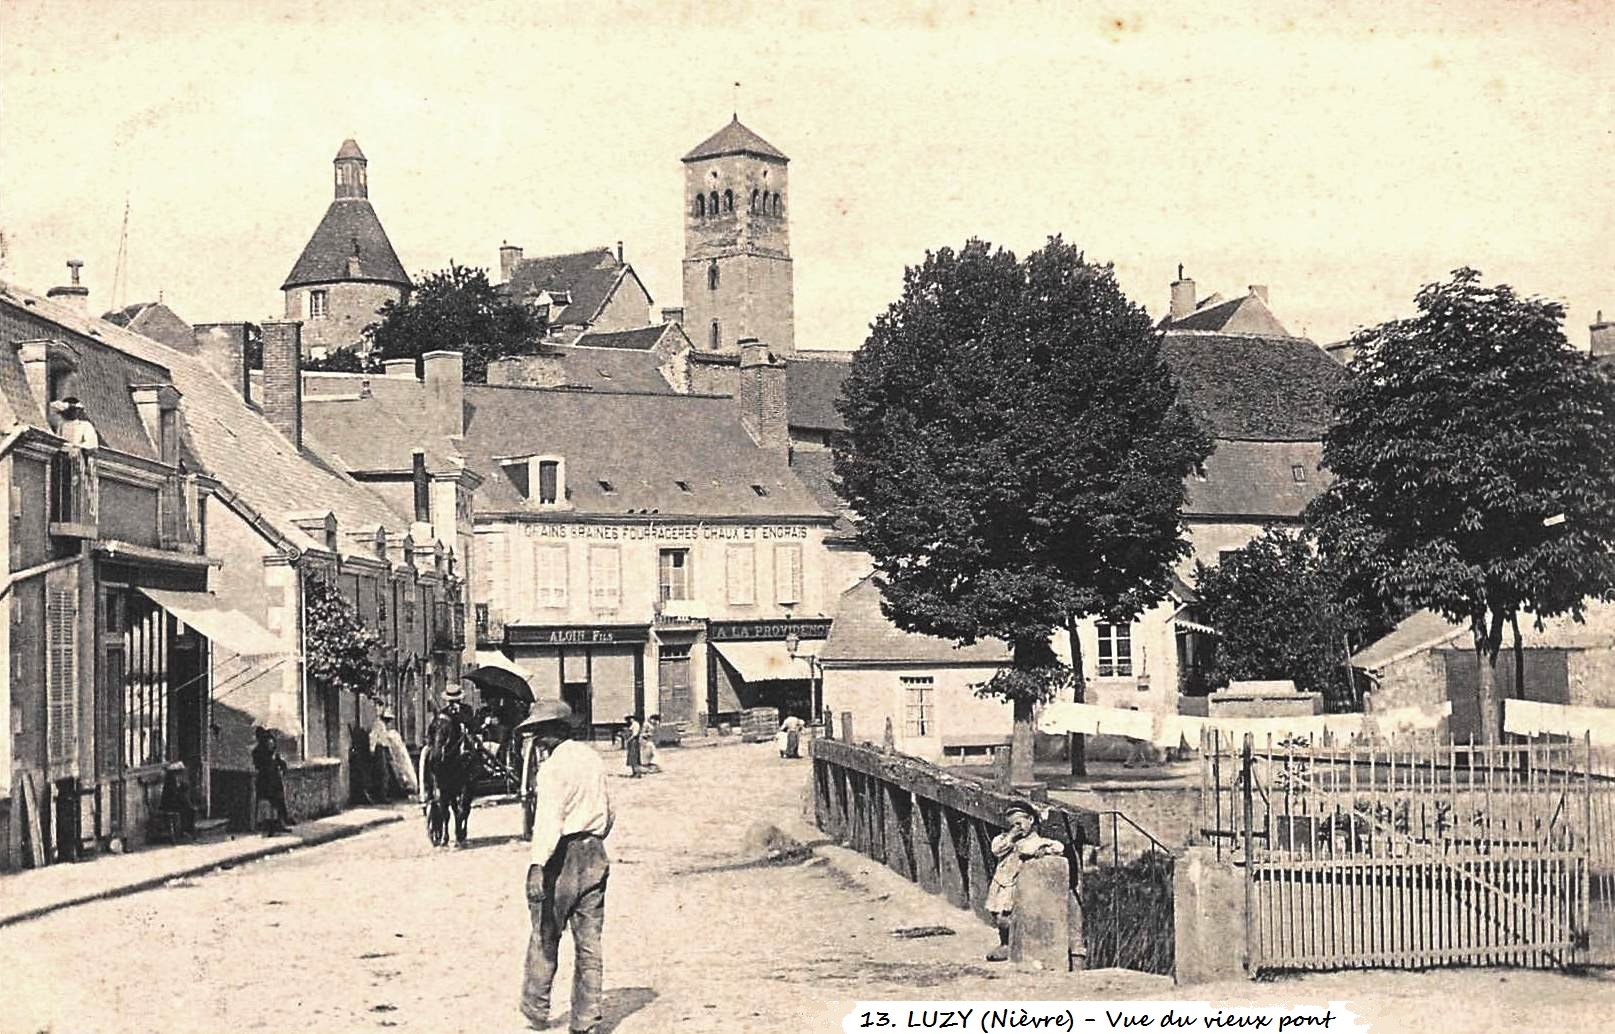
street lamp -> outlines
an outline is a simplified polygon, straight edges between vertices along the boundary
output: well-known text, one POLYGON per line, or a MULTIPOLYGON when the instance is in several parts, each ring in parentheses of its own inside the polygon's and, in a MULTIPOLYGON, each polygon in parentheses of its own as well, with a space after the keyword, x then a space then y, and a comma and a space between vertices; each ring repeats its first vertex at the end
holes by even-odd
POLYGON ((815 724, 822 722, 823 716, 822 688, 820 674, 822 670, 815 653, 801 653, 801 637, 794 629, 789 631, 785 639, 785 646, 787 653, 791 658, 804 660, 808 664, 810 681, 810 714, 815 724))

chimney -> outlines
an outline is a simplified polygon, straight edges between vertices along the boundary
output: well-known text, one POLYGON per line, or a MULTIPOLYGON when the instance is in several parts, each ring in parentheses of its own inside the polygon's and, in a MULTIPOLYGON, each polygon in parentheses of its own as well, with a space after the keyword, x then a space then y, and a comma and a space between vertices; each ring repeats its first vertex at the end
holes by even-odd
POLYGON ((239 323, 197 324, 193 326, 193 339, 196 350, 211 369, 244 398, 250 400, 251 395, 249 374, 245 358, 249 324, 239 323))
POLYGON ((421 358, 428 410, 428 421, 437 434, 456 439, 464 436, 464 396, 463 357, 461 352, 440 350, 423 353, 421 358))
POLYGON ((623 242, 620 240, 616 242, 616 258, 619 265, 623 264, 624 258, 624 251, 623 242))
POLYGON ((425 451, 421 448, 414 448, 412 452, 412 474, 414 517, 415 522, 428 522, 430 518, 430 498, 425 451))
POLYGON ((1615 323, 1605 321, 1601 309, 1595 314, 1595 322, 1590 325, 1591 355, 1596 358, 1604 358, 1615 357, 1615 323))
POLYGON ((564 386, 567 382, 562 353, 553 350, 532 354, 511 356, 489 362, 487 368, 487 384, 498 386, 543 387, 547 388, 564 386))
POLYGON ((271 320, 262 323, 263 368, 261 409, 272 425, 282 432, 297 450, 302 448, 301 321, 271 320))
POLYGON ((42 416, 49 422, 49 403, 54 400, 49 399, 48 355, 51 341, 43 339, 17 341, 14 346, 22 366, 28 389, 38 403, 42 416))
POLYGON ((510 283, 516 265, 520 262, 523 256, 523 249, 519 246, 512 246, 506 242, 499 248, 501 277, 501 282, 510 283))
POLYGON ((411 358, 383 360, 382 364, 385 378, 416 379, 416 360, 411 358))
POLYGON ((50 288, 47 292, 47 297, 82 312, 87 309, 88 289, 80 283, 80 271, 84 263, 79 259, 73 259, 66 262, 70 272, 70 284, 50 288))
POLYGON ((661 309, 661 317, 663 323, 674 323, 682 325, 685 315, 685 311, 683 307, 665 307, 661 309))
POLYGON ((1171 295, 1169 317, 1174 320, 1186 317, 1194 311, 1196 302, 1195 281, 1185 277, 1182 264, 1178 266, 1178 277, 1171 285, 1171 295))
POLYGON ((1248 288, 1250 295, 1256 297, 1261 300, 1264 304, 1268 304, 1268 285, 1251 284, 1248 288))
POLYGON ((786 366, 771 353, 766 345, 752 338, 743 338, 738 342, 740 353, 738 398, 743 423, 762 448, 786 455, 789 449, 789 436, 786 403, 786 366))

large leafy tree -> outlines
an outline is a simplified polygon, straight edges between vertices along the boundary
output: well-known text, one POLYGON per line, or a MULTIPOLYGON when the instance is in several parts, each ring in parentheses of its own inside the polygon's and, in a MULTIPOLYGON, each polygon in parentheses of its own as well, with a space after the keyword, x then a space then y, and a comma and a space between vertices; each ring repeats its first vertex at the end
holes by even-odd
POLYGON ((860 515, 859 538, 878 568, 885 614, 901 628, 969 644, 987 637, 1010 643, 1014 661, 982 690, 1012 701, 1015 721, 1010 778, 1030 782, 1033 709, 1064 686, 1072 673, 1057 662, 1050 636, 1088 614, 1128 620, 1166 595, 1173 563, 1188 553, 1178 521, 1186 474, 1209 453, 1210 442, 1177 400, 1177 391, 1146 313, 1122 294, 1110 267, 1088 263, 1076 248, 1056 238, 1024 259, 974 239, 958 251, 942 248, 905 272, 903 295, 877 319, 851 367, 839 405, 849 430, 834 465, 847 499, 860 515))
POLYGON ((485 270, 452 263, 446 269, 419 277, 415 288, 406 302, 389 301, 378 310, 380 320, 367 326, 364 332, 373 354, 381 359, 414 358, 425 352, 441 349, 462 350, 466 381, 484 383, 489 360, 534 351, 544 332, 544 324, 528 307, 494 288, 485 270))
POLYGON ((1347 710, 1359 697, 1349 669, 1350 652, 1389 630, 1394 618, 1385 608, 1356 597, 1338 571, 1319 553, 1304 534, 1271 526, 1241 549, 1225 552, 1216 566, 1199 565, 1195 584, 1201 612, 1218 633, 1213 645, 1211 663, 1205 673, 1210 684, 1219 686, 1236 679, 1286 679, 1304 691, 1322 693, 1333 710, 1347 710))
POLYGON ((363 625, 354 606, 326 576, 310 570, 304 577, 305 666, 309 679, 332 693, 338 691, 376 696, 377 657, 381 644, 380 635, 363 625))
POLYGON ((1469 625, 1479 665, 1478 705, 1484 740, 1498 742, 1501 716, 1494 674, 1504 629, 1526 610, 1539 618, 1568 613, 1579 617, 1585 599, 1615 595, 1615 378, 1569 346, 1562 331, 1563 307, 1552 301, 1518 295, 1509 285, 1484 286, 1477 271, 1463 267, 1447 281, 1426 286, 1416 295, 1417 315, 1360 331, 1353 339, 1357 352, 1324 448, 1324 462, 1336 479, 1309 512, 1323 545, 1349 574, 1386 596, 1469 625))

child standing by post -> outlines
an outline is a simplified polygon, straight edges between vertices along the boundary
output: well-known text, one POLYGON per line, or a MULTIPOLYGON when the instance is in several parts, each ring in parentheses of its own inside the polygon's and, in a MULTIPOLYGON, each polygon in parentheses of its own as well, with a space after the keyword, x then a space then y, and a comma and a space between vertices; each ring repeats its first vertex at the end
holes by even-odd
POLYGON ((1035 808, 1027 802, 1015 801, 1005 808, 1005 820, 1010 829, 993 838, 990 846, 994 856, 999 859, 985 903, 996 919, 1000 944, 986 956, 987 961, 1008 961, 1011 922, 1015 901, 1015 886, 1025 861, 1037 857, 1062 855, 1065 847, 1058 841, 1040 836, 1037 831, 1038 818, 1035 808))

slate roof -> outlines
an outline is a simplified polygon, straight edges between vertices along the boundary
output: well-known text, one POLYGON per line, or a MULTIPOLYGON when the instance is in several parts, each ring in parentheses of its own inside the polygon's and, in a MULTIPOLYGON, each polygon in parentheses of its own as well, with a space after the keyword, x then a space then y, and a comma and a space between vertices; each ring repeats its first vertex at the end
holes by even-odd
POLYGON ((853 534, 856 530, 851 510, 835 489, 832 453, 826 450, 796 449, 791 457, 791 468, 822 508, 837 515, 833 534, 844 536, 853 534))
POLYGON ((1181 387, 1180 396, 1207 430, 1218 438, 1286 441, 1321 440, 1331 418, 1334 395, 1347 376, 1343 368, 1309 340, 1297 338, 1271 338, 1213 334, 1168 334, 1163 338, 1166 358, 1181 387))
POLYGON ((1192 476, 1187 481, 1186 516, 1249 516, 1293 518, 1329 485, 1330 477, 1319 469, 1323 449, 1320 441, 1277 442, 1230 439, 1216 439, 1214 451, 1204 462, 1205 481, 1192 476), (1300 467, 1304 481, 1296 481, 1294 467, 1300 467))
POLYGON ((1177 319, 1167 318, 1161 324, 1164 329, 1175 331, 1197 331, 1255 336, 1290 337, 1290 333, 1277 319, 1265 302, 1257 295, 1250 294, 1230 301, 1222 301, 1216 296, 1206 299, 1193 313, 1177 319))
POLYGON ((582 515, 621 515, 649 510, 663 517, 813 517, 828 523, 831 517, 789 469, 783 456, 759 448, 741 424, 733 398, 670 394, 635 394, 572 390, 466 385, 467 426, 463 445, 468 465, 486 476, 478 506, 485 512, 526 511, 529 506, 496 458, 545 454, 564 456, 571 512, 582 515), (691 489, 686 493, 675 484, 682 479, 691 489), (752 486, 759 484, 767 495, 758 495, 752 486), (603 480, 613 487, 609 493, 599 484, 603 480))
POLYGON ((102 319, 183 351, 195 351, 193 327, 181 318, 162 302, 137 303, 115 311, 103 314, 102 319))
POLYGON ((623 347, 596 347, 597 334, 586 334, 578 338, 573 344, 549 346, 552 351, 560 353, 568 385, 606 391, 670 394, 675 390, 658 369, 662 359, 656 353, 623 347))
POLYGON ((872 661, 887 663, 932 664, 971 664, 995 666, 1007 663, 1012 659, 1010 647, 1000 640, 983 640, 967 647, 960 647, 948 640, 902 631, 882 613, 880 592, 872 574, 841 594, 828 639, 820 653, 820 661, 850 664, 872 661))
POLYGON ((789 426, 824 431, 845 431, 846 424, 834 406, 850 369, 850 361, 788 357, 786 369, 788 420, 789 426))
POLYGON ((373 396, 366 399, 349 395, 323 395, 304 392, 304 435, 312 435, 340 468, 351 473, 398 473, 413 470, 413 450, 424 449, 429 471, 447 470, 456 465, 442 436, 421 429, 424 412, 424 390, 419 400, 373 396))
POLYGON ((698 145, 683 157, 682 161, 687 163, 703 159, 735 154, 748 154, 788 163, 788 157, 753 131, 739 122, 737 113, 730 123, 698 145))
POLYGON ((550 322, 554 324, 591 322, 609 300, 618 283, 630 268, 619 262, 609 248, 599 248, 587 251, 522 259, 517 262, 504 288, 516 298, 529 299, 542 292, 565 292, 569 299, 560 310, 551 312, 550 322))
POLYGON ((365 160, 364 154, 354 139, 348 138, 343 141, 334 160, 353 159, 365 160))
POLYGON ((640 350, 649 350, 657 344, 667 329, 668 324, 658 324, 630 330, 616 331, 589 331, 579 337, 574 343, 595 348, 606 348, 640 350))
MULTIPOLYGON (((1403 658, 1434 649, 1472 648, 1468 624, 1450 622, 1434 611, 1420 610, 1407 617, 1384 637, 1360 651, 1351 658, 1352 666, 1374 671, 1403 658)), ((1521 613, 1519 624, 1525 649, 1559 649, 1598 650, 1615 649, 1615 603, 1592 600, 1585 605, 1584 621, 1578 622, 1568 615, 1545 619, 1539 631, 1534 616, 1521 613)), ((1505 632, 1504 649, 1512 648, 1512 638, 1505 632)))
MULTIPOLYGON (((171 349, 160 343, 6 285, 0 285, 0 296, 74 333, 105 342, 111 355, 100 361, 154 380, 170 380, 181 393, 183 449, 188 457, 271 523, 282 536, 301 545, 314 545, 286 516, 316 508, 335 513, 344 531, 381 525, 396 529, 407 526, 409 516, 393 510, 382 497, 351 479, 308 435, 300 452, 200 358, 171 349), (169 378, 154 375, 166 368, 169 378)), ((133 432, 147 442, 145 456, 153 453, 130 400, 127 404, 134 428, 112 424, 91 408, 97 427, 115 448, 133 432)), ((0 370, 7 360, 15 364, 15 353, 8 349, 0 357, 0 370)), ((111 377, 97 376, 94 380, 115 383, 111 377)))
POLYGON ((398 258, 369 199, 345 197, 333 200, 284 283, 282 289, 323 283, 365 281, 387 283, 409 288, 412 284, 398 258), (359 260, 357 273, 350 272, 349 260, 355 253, 355 243, 359 260))

